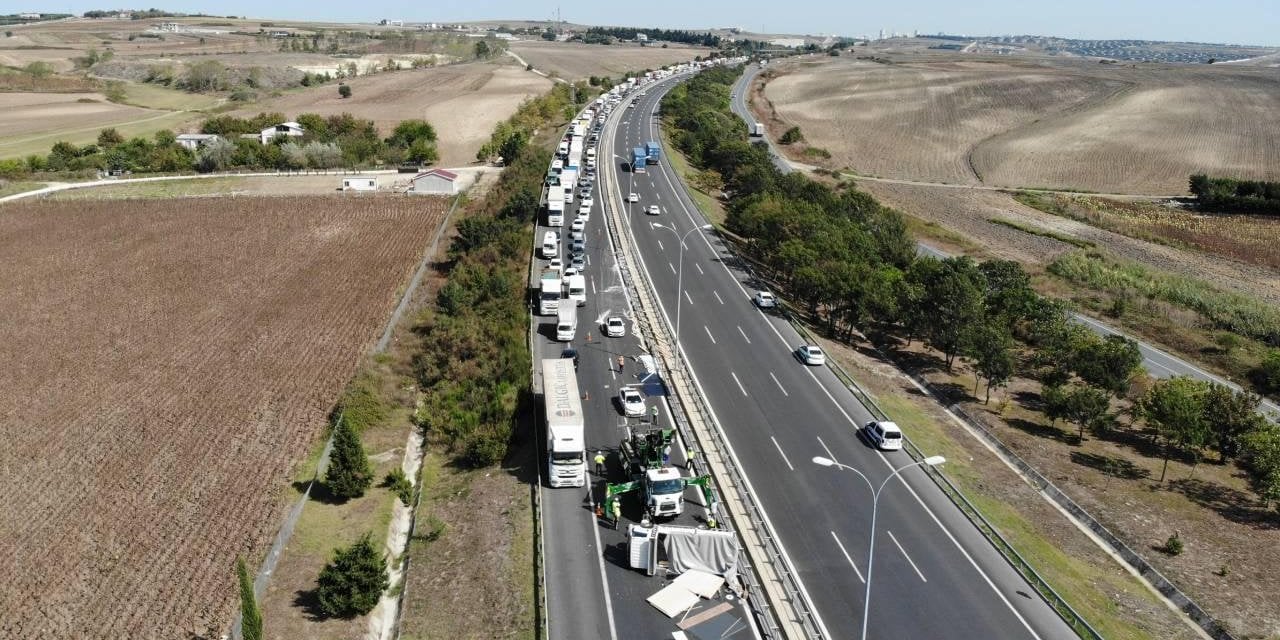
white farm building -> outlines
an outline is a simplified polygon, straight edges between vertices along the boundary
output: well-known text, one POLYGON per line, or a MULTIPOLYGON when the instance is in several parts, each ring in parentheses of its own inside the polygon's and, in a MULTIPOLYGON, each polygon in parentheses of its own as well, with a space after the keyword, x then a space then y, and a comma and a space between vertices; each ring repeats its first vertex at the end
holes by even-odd
POLYGON ((416 175, 411 181, 412 185, 411 192, 418 194, 440 194, 450 195, 458 193, 458 174, 444 169, 433 169, 416 175))

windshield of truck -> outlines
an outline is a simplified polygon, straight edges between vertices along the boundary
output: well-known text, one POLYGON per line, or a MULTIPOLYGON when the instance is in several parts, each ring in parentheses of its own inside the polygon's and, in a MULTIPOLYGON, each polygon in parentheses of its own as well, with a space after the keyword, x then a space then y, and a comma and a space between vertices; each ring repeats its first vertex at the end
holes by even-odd
POLYGON ((583 463, 584 457, 582 451, 560 452, 553 452, 551 454, 551 459, 553 464, 566 465, 575 465, 583 463))
POLYGON ((558 291, 542 291, 540 299, 545 300, 558 300, 560 296, 558 291))
POLYGON ((585 296, 585 288, 578 287, 574 287, 569 290, 570 296, 585 296))
POLYGON ((650 493, 653 495, 658 495, 677 494, 683 492, 683 480, 673 479, 657 481, 650 486, 650 493))

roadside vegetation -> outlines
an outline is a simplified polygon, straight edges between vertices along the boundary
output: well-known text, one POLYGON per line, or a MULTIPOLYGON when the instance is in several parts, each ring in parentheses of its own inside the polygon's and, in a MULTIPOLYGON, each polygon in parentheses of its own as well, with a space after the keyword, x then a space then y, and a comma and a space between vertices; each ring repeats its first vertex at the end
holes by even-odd
MULTIPOLYGON (((1136 343, 1123 337, 1101 338, 1069 320, 1067 305, 1034 292, 1029 276, 1016 262, 995 260, 977 263, 968 258, 917 257, 902 216, 846 183, 829 186, 796 173, 779 174, 764 149, 747 142, 745 125, 729 110, 729 95, 738 71, 714 68, 670 91, 661 108, 674 143, 697 169, 720 174, 729 199, 726 227, 741 239, 739 251, 755 264, 757 273, 787 294, 799 315, 825 330, 831 339, 852 342, 865 333, 874 345, 911 369, 936 358, 940 372, 950 376, 963 365, 972 374, 971 389, 951 387, 946 402, 971 397, 986 405, 993 391, 1022 380, 1033 381, 1033 390, 1018 401, 1054 429, 1059 420, 1068 424, 1076 447, 1090 438, 1158 444, 1132 448, 1167 463, 1171 458, 1192 463, 1215 451, 1221 464, 1235 459, 1252 483, 1254 495, 1238 494, 1236 508, 1257 511, 1277 506, 1276 428, 1256 414, 1258 397, 1183 378, 1152 382, 1143 373, 1136 343), (912 345, 918 340, 929 347, 925 353, 912 345)), ((1267 332, 1259 314, 1242 310, 1223 321, 1246 323, 1254 331, 1267 332)))

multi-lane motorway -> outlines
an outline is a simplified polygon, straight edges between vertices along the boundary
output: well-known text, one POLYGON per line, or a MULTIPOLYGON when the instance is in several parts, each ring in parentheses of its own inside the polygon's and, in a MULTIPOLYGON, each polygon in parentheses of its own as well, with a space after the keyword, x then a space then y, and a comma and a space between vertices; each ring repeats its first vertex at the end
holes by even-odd
MULTIPOLYGON (((1144 360, 1143 365, 1152 376, 1159 378, 1185 376, 1217 383, 1239 390, 1239 386, 1143 341, 1137 341, 1144 360)), ((749 65, 733 88, 732 111, 750 125, 755 119, 747 107, 748 91, 754 78, 762 69, 756 65, 749 65)), ((1093 318, 1078 313, 1073 315, 1075 320, 1101 335, 1124 334, 1093 318)), ((789 172, 794 169, 779 152, 773 142, 766 137, 765 141, 768 145, 775 164, 782 172, 789 172)), ((1273 420, 1280 419, 1280 405, 1264 399, 1260 407, 1273 420)), ((918 246, 919 253, 941 258, 949 257, 945 253, 920 242, 918 246)))
MULTIPOLYGON (((818 626, 831 638, 858 637, 870 535, 871 493, 855 473, 812 464, 813 456, 825 456, 859 470, 877 485, 910 459, 902 454, 881 454, 864 444, 855 432, 870 416, 827 368, 803 366, 791 352, 802 340, 784 320, 752 305, 750 275, 735 269, 729 252, 713 234, 692 231, 681 258, 678 237, 664 225, 683 235, 704 223, 665 160, 636 175, 626 165, 625 150, 659 138, 654 110, 671 81, 647 87, 646 95, 611 119, 599 149, 606 166, 595 197, 621 209, 636 241, 641 268, 654 283, 662 310, 673 327, 680 313, 680 347, 759 500, 818 615, 818 626), (641 202, 627 206, 626 192, 637 192, 641 202), (676 292, 677 276, 683 269, 683 289, 676 292), (643 212, 657 204, 658 216, 643 212)), ((926 477, 912 469, 883 494, 876 529, 875 579, 870 614, 871 637, 1066 638, 1074 635, 926 477)), ((544 490, 550 628, 554 638, 659 637, 674 625, 643 602, 662 585, 626 568, 622 536, 597 526, 584 490, 544 490)), ((589 302, 577 346, 583 353, 579 381, 587 395, 588 447, 617 446, 617 413, 610 399, 632 370, 620 376, 609 367, 619 353, 633 356, 641 348, 632 338, 583 341, 583 332, 604 315, 629 311, 629 302, 613 263, 612 239, 595 212, 588 227, 589 302)))

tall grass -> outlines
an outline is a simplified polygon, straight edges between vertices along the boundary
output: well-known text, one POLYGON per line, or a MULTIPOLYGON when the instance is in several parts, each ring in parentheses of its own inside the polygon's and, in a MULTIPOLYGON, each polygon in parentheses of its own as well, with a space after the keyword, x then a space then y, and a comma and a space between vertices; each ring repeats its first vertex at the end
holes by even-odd
POLYGON ((1048 266, 1049 272, 1075 283, 1082 284, 1123 297, 1141 296, 1162 301, 1189 309, 1199 314, 1215 327, 1261 341, 1271 346, 1280 346, 1280 311, 1273 307, 1251 297, 1221 290, 1204 281, 1151 270, 1139 264, 1114 260, 1096 252, 1077 252, 1061 255, 1048 266))

